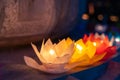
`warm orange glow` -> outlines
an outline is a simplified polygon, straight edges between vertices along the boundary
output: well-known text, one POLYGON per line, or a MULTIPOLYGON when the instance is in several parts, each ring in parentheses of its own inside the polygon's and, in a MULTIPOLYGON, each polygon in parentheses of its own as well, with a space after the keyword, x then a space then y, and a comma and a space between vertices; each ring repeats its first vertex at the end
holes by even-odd
POLYGON ((89 18, 88 14, 83 14, 82 17, 83 20, 88 20, 89 18))
POLYGON ((98 14, 98 20, 101 20, 102 21, 104 17, 103 16, 101 13, 99 16, 98 14))
POLYGON ((116 22, 120 19, 116 16, 110 16, 110 20, 116 22))
POLYGON ((89 3, 89 12, 90 14, 94 14, 94 7, 93 3, 89 3))
POLYGON ((99 41, 102 43, 103 43, 103 40, 99 41))

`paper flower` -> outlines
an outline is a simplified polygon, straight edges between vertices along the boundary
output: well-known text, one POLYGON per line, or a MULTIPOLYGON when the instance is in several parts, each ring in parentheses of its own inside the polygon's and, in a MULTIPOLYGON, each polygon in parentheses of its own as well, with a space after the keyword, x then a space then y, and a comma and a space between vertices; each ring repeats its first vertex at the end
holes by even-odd
POLYGON ((67 71, 77 66, 89 66, 93 65, 93 64, 101 61, 105 61, 109 59, 115 55, 116 51, 116 46, 113 46, 114 38, 111 38, 111 40, 109 40, 108 36, 106 36, 103 34, 100 35, 96 33, 97 34, 90 34, 89 36, 85 35, 84 36, 84 37, 80 39, 75 42, 73 41, 69 38, 61 40, 60 42, 56 44, 55 42, 54 45, 50 39, 48 39, 45 44, 43 40, 43 42, 41 46, 40 52, 34 44, 31 44, 35 52, 42 64, 38 64, 35 60, 29 57, 25 56, 24 55, 24 59, 27 65, 33 68, 49 73, 54 73, 54 74, 58 73, 62 73, 67 71))
POLYGON ((50 39, 47 40, 45 44, 44 45, 44 41, 43 41, 40 52, 38 51, 37 47, 33 44, 31 44, 35 52, 42 64, 43 65, 39 65, 36 61, 29 57, 27 57, 25 56, 24 58, 27 65, 34 68, 38 69, 45 72, 52 73, 62 73, 67 71, 76 66, 78 64, 68 64, 69 61, 73 53, 74 49, 74 42, 69 38, 67 38, 67 40, 64 39, 57 44, 53 44, 50 39))
POLYGON ((72 63, 79 62, 79 66, 88 66, 93 64, 99 61, 104 60, 104 61, 110 59, 116 52, 116 46, 112 46, 113 44, 114 38, 113 38, 109 41, 108 37, 103 34, 102 35, 98 35, 97 32, 94 36, 94 34, 90 34, 89 36, 86 35, 82 38, 84 39, 79 39, 79 40, 75 42, 75 51, 69 63, 72 63))
POLYGON ((106 53, 106 54, 103 59, 106 60, 113 56, 116 52, 116 46, 113 46, 114 38, 112 37, 110 41, 107 35, 106 37, 104 34, 99 35, 97 32, 95 35, 93 34, 88 35, 90 36, 84 35, 83 40, 85 44, 87 42, 85 41, 91 40, 89 41, 93 42, 94 46, 96 46, 96 53, 94 54, 99 55, 105 53, 106 53), (109 55, 109 56, 108 57, 108 55, 109 55))

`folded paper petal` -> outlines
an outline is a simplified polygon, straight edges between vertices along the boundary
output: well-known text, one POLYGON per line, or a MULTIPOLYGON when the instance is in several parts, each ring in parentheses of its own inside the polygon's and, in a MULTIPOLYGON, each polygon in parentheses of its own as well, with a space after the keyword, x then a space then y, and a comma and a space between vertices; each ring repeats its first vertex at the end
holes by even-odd
POLYGON ((67 71, 77 66, 83 66, 81 67, 89 66, 93 65, 95 63, 99 63, 101 61, 105 61, 109 59, 114 55, 115 55, 116 51, 116 47, 114 46, 112 46, 114 41, 114 38, 113 38, 109 41, 108 37, 103 34, 100 35, 96 33, 97 34, 90 34, 89 36, 85 35, 84 35, 83 39, 80 39, 75 42, 75 44, 70 38, 64 39, 60 41, 56 44, 55 42, 54 45, 50 39, 48 39, 45 44, 43 40, 42 45, 40 51, 38 51, 37 47, 33 44, 31 43, 32 46, 35 52, 42 64, 43 65, 39 65, 34 59, 25 56, 24 59, 27 65, 31 67, 39 70, 44 72, 51 73, 62 73, 67 71))
POLYGON ((62 73, 66 72, 75 67, 79 64, 78 63, 70 64, 49 64, 43 63, 45 64, 40 65, 33 59, 27 56, 24 56, 24 58, 25 62, 28 66, 41 71, 54 74, 62 73))
POLYGON ((116 51, 116 46, 110 46, 112 47, 108 47, 105 52, 106 52, 106 54, 103 58, 102 60, 105 61, 111 58, 111 56, 112 58, 114 54, 115 56, 117 49, 116 51))
POLYGON ((70 60, 70 64, 71 63, 78 61, 82 56, 86 54, 86 47, 81 38, 80 40, 76 41, 75 46, 75 51, 72 56, 70 60))
POLYGON ((92 64, 93 64, 101 60, 102 58, 103 60, 103 58, 106 54, 107 53, 103 53, 101 54, 96 55, 92 58, 91 58, 89 63, 92 64))
POLYGON ((73 41, 68 37, 66 40, 67 44, 69 45, 73 43, 73 41))
POLYGON ((86 52, 89 57, 90 58, 91 58, 95 55, 96 49, 96 48, 91 41, 88 40, 86 43, 86 49, 87 47, 86 51, 88 52, 86 52))
POLYGON ((100 54, 104 53, 108 46, 108 45, 104 43, 100 43, 102 44, 98 44, 100 45, 96 47, 96 54, 100 54))
POLYGON ((24 55, 24 60, 27 65, 33 68, 38 69, 38 67, 40 67, 38 63, 33 59, 31 57, 25 56, 24 55))
MULTIPOLYGON (((34 44, 31 43, 32 47, 34 50, 38 58, 42 63, 46 63, 47 62, 44 58, 39 52, 37 48, 34 44)), ((42 49, 42 48, 41 47, 41 49, 42 49)))
POLYGON ((68 63, 68 62, 70 59, 72 55, 74 50, 73 51, 74 45, 75 44, 71 44, 64 52, 65 55, 64 55, 60 57, 56 57, 56 60, 54 62, 55 64, 64 63, 68 63))
POLYGON ((106 53, 102 53, 104 54, 95 55, 94 57, 90 58, 86 55, 83 56, 79 61, 79 65, 77 66, 81 67, 85 66, 83 67, 88 66, 94 65, 93 64, 98 62, 104 57, 106 53))

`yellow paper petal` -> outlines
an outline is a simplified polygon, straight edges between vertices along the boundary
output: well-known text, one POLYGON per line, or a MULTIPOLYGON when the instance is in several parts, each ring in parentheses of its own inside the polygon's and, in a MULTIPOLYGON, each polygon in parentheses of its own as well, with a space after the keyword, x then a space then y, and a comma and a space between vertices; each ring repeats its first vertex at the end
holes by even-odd
POLYGON ((76 44, 80 44, 84 49, 86 47, 82 39, 79 40, 74 43, 76 44))
POLYGON ((85 58, 83 62, 81 60, 81 64, 80 62, 79 66, 89 66, 97 62, 102 59, 105 55, 107 53, 102 53, 104 54, 96 55, 92 58, 90 59, 89 57, 88 60, 86 56, 86 60, 85 58))
POLYGON ((69 45, 73 43, 73 41, 68 37, 66 40, 67 44, 69 45))
POLYGON ((86 47, 82 39, 78 40, 75 44, 76 53, 80 55, 76 55, 80 57, 84 55, 85 53, 86 55, 86 47))
POLYGON ((77 60, 79 63, 78 67, 79 66, 85 66, 89 65, 89 61, 90 59, 86 53, 85 55, 78 60, 77 60))
POLYGON ((93 44, 92 42, 88 41, 87 41, 86 45, 87 49, 86 52, 87 50, 87 56, 88 54, 89 58, 91 58, 95 55, 96 49, 96 48, 93 44))
POLYGON ((99 61, 100 60, 107 54, 105 53, 97 55, 96 55, 90 60, 90 64, 92 64, 99 61))
POLYGON ((73 54, 71 59, 70 62, 72 63, 78 61, 82 56, 86 54, 86 47, 81 38, 80 40, 78 40, 75 44, 75 50, 74 54, 73 54))

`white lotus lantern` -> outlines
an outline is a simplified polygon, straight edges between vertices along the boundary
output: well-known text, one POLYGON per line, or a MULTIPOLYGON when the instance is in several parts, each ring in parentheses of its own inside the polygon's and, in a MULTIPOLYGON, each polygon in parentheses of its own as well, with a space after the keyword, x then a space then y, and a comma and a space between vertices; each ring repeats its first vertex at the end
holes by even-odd
POLYGON ((29 57, 25 56, 24 55, 24 59, 27 65, 36 69, 38 69, 45 72, 52 73, 62 73, 67 71, 75 67, 76 67, 77 63, 74 63, 74 65, 72 64, 68 64, 69 61, 74 51, 74 42, 69 38, 65 39, 67 40, 64 39, 57 44, 53 44, 50 39, 47 40, 45 44, 44 45, 44 41, 43 41, 40 52, 38 51, 37 47, 33 44, 31 44, 35 52, 42 64, 43 65, 40 65, 33 59, 29 57))

